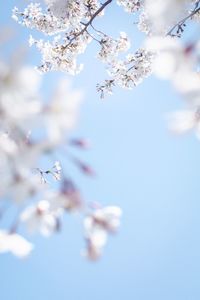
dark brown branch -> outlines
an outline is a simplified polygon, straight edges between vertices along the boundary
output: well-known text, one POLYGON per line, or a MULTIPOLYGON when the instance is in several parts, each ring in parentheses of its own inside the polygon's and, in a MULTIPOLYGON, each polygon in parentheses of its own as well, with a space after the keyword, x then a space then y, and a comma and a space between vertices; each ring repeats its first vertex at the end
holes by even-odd
POLYGON ((177 29, 178 27, 178 29, 182 27, 188 19, 190 19, 196 14, 200 11, 200 6, 199 8, 200 0, 195 4, 195 6, 191 13, 187 16, 174 25, 166 35, 172 35, 172 34, 176 27, 177 29))
POLYGON ((107 6, 113 1, 111 0, 107 0, 106 2, 102 4, 100 8, 91 16, 90 20, 86 23, 84 23, 84 28, 73 37, 67 45, 63 46, 63 49, 65 49, 75 40, 85 32, 87 32, 88 27, 91 25, 94 20, 105 8, 107 6))

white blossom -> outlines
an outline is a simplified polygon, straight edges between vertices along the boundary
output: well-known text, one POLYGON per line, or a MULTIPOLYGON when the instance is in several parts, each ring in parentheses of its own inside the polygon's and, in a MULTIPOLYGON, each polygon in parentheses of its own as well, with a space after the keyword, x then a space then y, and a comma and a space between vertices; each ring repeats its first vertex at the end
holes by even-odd
POLYGON ((123 6, 126 12, 127 11, 129 13, 133 13, 139 10, 142 6, 144 1, 142 0, 117 0, 117 4, 123 6))
POLYGON ((0 230, 0 253, 10 252, 18 257, 22 258, 27 256, 28 255, 29 255, 33 248, 33 245, 30 243, 20 235, 15 233, 10 233, 6 231, 2 230, 0 230))
POLYGON ((24 212, 22 213, 20 218, 21 222, 25 223, 27 228, 30 233, 33 233, 38 232, 45 236, 49 236, 56 231, 57 227, 57 216, 53 214, 53 213, 49 211, 49 202, 44 200, 41 201, 35 205, 26 208, 24 212))
POLYGON ((186 133, 194 129, 197 137, 200 139, 200 113, 199 108, 195 108, 197 109, 193 109, 183 110, 171 113, 168 117, 169 127, 169 128, 173 133, 180 134, 186 133))
POLYGON ((96 210, 86 217, 84 221, 85 234, 86 244, 87 247, 85 253, 84 253, 89 259, 94 260, 98 259, 101 255, 104 247, 107 241, 107 237, 109 233, 115 233, 118 228, 120 224, 121 210, 119 207, 112 206, 108 207, 100 208, 96 210))

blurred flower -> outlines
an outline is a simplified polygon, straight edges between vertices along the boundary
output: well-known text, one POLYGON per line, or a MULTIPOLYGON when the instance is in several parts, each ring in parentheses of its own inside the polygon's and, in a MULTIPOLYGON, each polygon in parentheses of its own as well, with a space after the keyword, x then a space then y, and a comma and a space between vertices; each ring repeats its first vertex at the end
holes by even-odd
POLYGON ((169 125, 169 129, 173 132, 178 134, 182 134, 187 132, 193 129, 195 129, 195 132, 198 138, 200 138, 200 113, 199 108, 196 109, 184 110, 171 113, 168 117, 169 125))
POLYGON ((85 232, 86 246, 87 247, 85 252, 84 253, 85 256, 92 260, 96 260, 97 259, 101 256, 103 248, 107 242, 107 238, 108 234, 116 232, 120 224, 120 218, 122 213, 120 208, 115 206, 108 206, 108 207, 96 209, 89 215, 85 218, 84 223, 85 232))
POLYGON ((29 255, 33 248, 33 247, 34 246, 21 236, 15 233, 10 233, 6 231, 0 230, 0 253, 10 252, 15 255, 21 258, 25 257, 25 256, 29 255))
POLYGON ((41 201, 35 205, 27 207, 22 213, 20 218, 21 222, 25 223, 29 232, 32 233, 38 232, 45 236, 49 236, 56 231, 57 227, 57 216, 48 210, 50 206, 48 201, 43 200, 41 201))

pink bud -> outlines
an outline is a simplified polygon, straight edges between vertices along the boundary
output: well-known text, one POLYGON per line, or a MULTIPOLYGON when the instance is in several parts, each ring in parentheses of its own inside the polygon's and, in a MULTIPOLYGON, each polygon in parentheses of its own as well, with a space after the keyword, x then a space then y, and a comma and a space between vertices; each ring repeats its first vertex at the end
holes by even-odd
POLYGON ((88 140, 84 139, 71 139, 70 142, 71 145, 74 146, 79 147, 84 149, 88 149, 90 146, 90 142, 88 140))

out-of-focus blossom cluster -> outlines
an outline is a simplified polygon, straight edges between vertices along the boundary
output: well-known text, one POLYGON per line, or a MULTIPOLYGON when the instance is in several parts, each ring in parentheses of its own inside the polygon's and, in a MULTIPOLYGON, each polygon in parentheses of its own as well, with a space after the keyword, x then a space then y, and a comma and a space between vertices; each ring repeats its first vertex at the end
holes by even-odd
POLYGON ((200 75, 197 68, 199 61, 199 44, 197 43, 185 45, 179 40, 168 37, 154 37, 147 40, 147 46, 157 52, 154 67, 154 73, 161 79, 170 80, 175 88, 182 96, 185 100, 186 108, 180 111, 174 112, 168 115, 169 127, 172 132, 179 134, 184 133, 192 129, 196 129, 197 136, 200 137, 199 125, 200 117, 199 110, 200 112, 200 75))
POLYGON ((199 61, 199 41, 198 36, 194 38, 185 41, 181 39, 189 20, 193 20, 197 21, 199 17, 200 5, 200 1, 168 1, 162 2, 161 0, 158 6, 147 7, 151 4, 151 0, 147 0, 146 3, 145 9, 148 14, 150 23, 150 27, 146 30, 147 36, 145 43, 147 49, 155 53, 155 57, 153 65, 153 69, 154 73, 158 78, 171 81, 176 90, 181 94, 185 101, 186 108, 182 110, 174 112, 168 115, 169 130, 177 134, 181 134, 189 131, 195 129, 197 137, 200 137, 200 128, 199 124, 200 119, 199 115, 200 107, 200 84, 199 61), (161 24, 158 26, 155 24, 161 24))
MULTIPOLYGON (((13 18, 24 26, 42 32, 46 37, 40 40, 30 37, 30 45, 35 45, 42 54, 42 63, 38 68, 41 73, 53 70, 60 70, 74 75, 80 72, 83 66, 77 63, 78 56, 86 51, 88 45, 92 42, 98 43, 99 49, 97 58, 105 64, 110 78, 97 85, 97 89, 103 98, 106 93, 112 93, 115 86, 119 86, 130 89, 142 82, 144 78, 153 73, 160 79, 170 80, 176 89, 186 101, 186 109, 174 113, 169 116, 169 122, 170 129, 177 133, 183 133, 195 128, 198 138, 200 134, 200 84, 199 63, 200 43, 198 35, 181 40, 189 22, 199 26, 200 14, 200 0, 106 0, 102 1, 94 0, 45 0, 44 3, 30 3, 24 11, 14 8, 13 13, 13 18), (107 9, 111 8, 115 2, 129 14, 139 30, 145 34, 143 44, 134 53, 131 48, 131 41, 125 32, 120 32, 118 39, 98 29, 95 22, 107 9)), ((38 183, 29 168, 35 168, 40 176, 40 180, 46 182, 46 176, 50 175, 54 178, 59 179, 61 170, 59 165, 56 161, 47 171, 35 166, 40 154, 45 152, 49 153, 62 139, 64 131, 71 129, 74 122, 74 113, 78 104, 77 97, 68 105, 61 96, 57 97, 44 107, 35 95, 34 87, 37 83, 37 78, 25 75, 21 82, 26 83, 26 78, 31 78, 35 83, 19 90, 25 97, 19 97, 20 106, 13 99, 18 98, 18 89, 12 88, 14 95, 10 98, 2 87, 3 98, 0 110, 1 118, 2 135, 0 139, 0 151, 3 158, 1 162, 1 170, 12 170, 12 172, 6 172, 0 192, 2 196, 9 191, 8 197, 18 194, 17 201, 19 202, 28 197, 32 197, 36 194, 38 183), (37 144, 28 132, 39 125, 42 120, 47 139, 37 144), (66 119, 65 112, 70 116, 66 119), (21 158, 16 160, 16 155, 21 158), (16 193, 17 188, 21 193, 16 193), (23 166, 25 160, 27 165, 23 166)), ((50 193, 42 198, 42 202, 28 208, 21 217, 21 221, 27 224, 30 231, 38 231, 47 236, 59 228, 59 218, 63 211, 73 211, 82 207, 79 194, 71 181, 65 178, 58 193, 50 193), (60 200, 54 202, 55 198, 60 200)), ((85 237, 87 245, 85 256, 95 259, 100 255, 113 223, 119 224, 120 211, 114 207, 109 207, 90 212, 85 221, 85 237)), ((93 171, 78 159, 72 158, 79 168, 87 174, 94 175, 93 171)), ((0 73, 6 84, 11 84, 6 75, 6 67, 2 64, 0 73)), ((18 83, 21 78, 18 74, 13 82, 18 83)), ((1 235, 6 236, 6 230, 1 235)))
POLYGON ((60 161, 56 159, 56 154, 63 158, 71 159, 82 172, 87 175, 94 175, 92 168, 68 152, 69 147, 87 148, 88 144, 84 139, 69 139, 69 133, 76 123, 79 109, 82 99, 82 92, 71 90, 69 80, 60 80, 57 87, 48 102, 41 98, 39 91, 41 77, 32 67, 13 65, 8 65, 1 59, 0 64, 0 168, 1 177, 0 198, 0 221, 8 215, 12 220, 6 223, 12 223, 6 228, 0 230, 0 253, 10 252, 20 257, 28 255, 33 248, 32 244, 19 234, 22 225, 26 228, 29 233, 38 233, 46 237, 60 230, 63 214, 77 212, 84 220, 88 204, 82 198, 81 194, 74 181, 69 177, 69 173, 60 161), (9 208, 17 212, 17 216, 10 217, 15 212, 6 214, 9 208))

